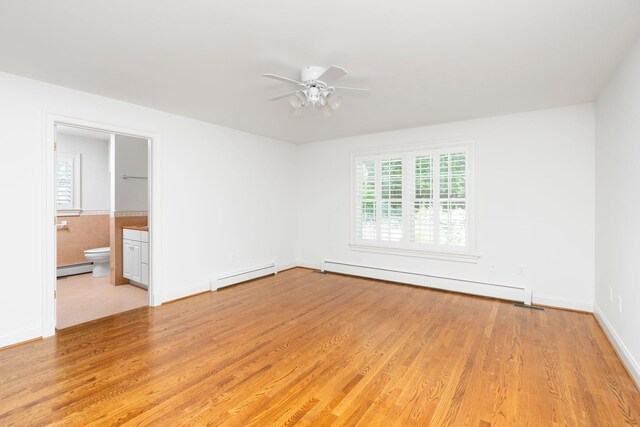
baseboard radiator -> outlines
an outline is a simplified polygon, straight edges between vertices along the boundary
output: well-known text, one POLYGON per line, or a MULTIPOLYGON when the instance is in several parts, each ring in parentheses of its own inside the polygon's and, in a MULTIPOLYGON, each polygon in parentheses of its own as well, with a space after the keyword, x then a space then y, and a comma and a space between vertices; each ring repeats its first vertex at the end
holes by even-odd
POLYGON ((222 275, 210 281, 211 290, 215 290, 257 278, 277 273, 276 264, 274 263, 263 265, 235 272, 222 275))
POLYGON ((79 274, 88 273, 92 272, 93 268, 92 263, 84 263, 57 267, 57 277, 62 277, 79 274))
POLYGON ((327 260, 322 263, 322 271, 338 273, 408 284, 444 290, 521 302, 531 307, 532 295, 532 290, 526 287, 485 282, 458 278, 439 276, 372 266, 368 266, 327 260))

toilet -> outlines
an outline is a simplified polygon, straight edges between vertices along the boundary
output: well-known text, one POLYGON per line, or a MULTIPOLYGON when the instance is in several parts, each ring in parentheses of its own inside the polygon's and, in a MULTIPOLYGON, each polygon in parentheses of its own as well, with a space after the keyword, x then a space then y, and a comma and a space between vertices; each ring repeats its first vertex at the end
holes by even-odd
POLYGON ((91 249, 84 251, 86 261, 93 262, 92 277, 104 277, 110 275, 110 247, 103 247, 91 249))

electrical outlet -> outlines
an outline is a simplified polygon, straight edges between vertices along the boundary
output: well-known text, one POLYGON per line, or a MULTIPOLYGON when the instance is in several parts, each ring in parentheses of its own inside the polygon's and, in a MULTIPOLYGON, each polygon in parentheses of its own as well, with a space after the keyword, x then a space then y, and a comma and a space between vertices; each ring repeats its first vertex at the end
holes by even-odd
POLYGON ((609 290, 609 297, 610 303, 613 303, 613 299, 614 297, 613 293, 613 289, 610 285, 609 290))
POLYGON ((618 296, 618 310, 620 314, 622 311, 622 300, 621 296, 618 296))
POLYGON ((496 272, 496 264, 490 264, 489 267, 489 272, 494 273, 496 272))
POLYGON ((520 275, 525 275, 525 267, 523 266, 519 266, 518 273, 520 275))
POLYGON ((235 256, 236 255, 232 253, 230 256, 230 260, 233 264, 234 263, 236 258, 235 256))

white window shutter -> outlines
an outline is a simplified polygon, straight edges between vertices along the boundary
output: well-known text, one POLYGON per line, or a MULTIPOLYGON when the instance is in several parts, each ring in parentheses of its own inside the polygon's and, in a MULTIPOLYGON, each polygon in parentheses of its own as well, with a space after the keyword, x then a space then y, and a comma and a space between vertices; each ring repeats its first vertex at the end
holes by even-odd
POLYGON ((377 228, 377 211, 378 205, 376 187, 376 178, 377 162, 373 159, 357 161, 355 169, 356 173, 355 205, 356 219, 356 234, 358 239, 369 240, 376 240, 378 235, 377 228))
POLYGON ((469 202, 473 196, 469 194, 473 189, 470 182, 470 155, 473 151, 472 141, 457 145, 443 144, 434 148, 421 148, 371 155, 354 156, 354 172, 354 217, 353 244, 398 250, 475 255, 472 214, 469 202))
POLYGON ((58 210, 75 210, 80 209, 80 154, 64 153, 56 153, 56 202, 58 210))
POLYGON ((447 246, 466 246, 467 242, 467 229, 466 176, 466 152, 459 151, 442 153, 439 156, 439 244, 447 246))
POLYGON ((402 158, 397 157, 391 158, 383 158, 380 162, 380 237, 381 241, 400 242, 403 237, 403 170, 402 158))
POLYGON ((409 189, 412 203, 409 207, 410 225, 410 237, 412 243, 430 245, 434 244, 435 240, 434 186, 433 154, 412 156, 409 189))

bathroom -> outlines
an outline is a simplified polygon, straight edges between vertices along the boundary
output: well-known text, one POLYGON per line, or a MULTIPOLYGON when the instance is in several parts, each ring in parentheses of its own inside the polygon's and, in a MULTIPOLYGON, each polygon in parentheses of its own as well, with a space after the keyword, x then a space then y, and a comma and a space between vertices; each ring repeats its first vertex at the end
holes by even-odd
POLYGON ((70 126, 56 125, 55 137, 56 151, 56 251, 57 255, 56 328, 61 329, 136 308, 148 305, 149 267, 148 198, 149 190, 148 168, 149 141, 145 139, 70 126))

